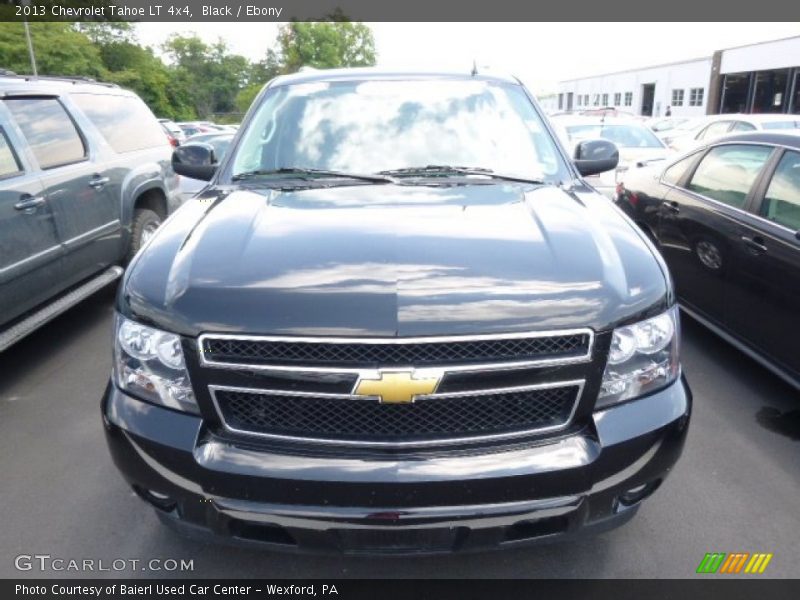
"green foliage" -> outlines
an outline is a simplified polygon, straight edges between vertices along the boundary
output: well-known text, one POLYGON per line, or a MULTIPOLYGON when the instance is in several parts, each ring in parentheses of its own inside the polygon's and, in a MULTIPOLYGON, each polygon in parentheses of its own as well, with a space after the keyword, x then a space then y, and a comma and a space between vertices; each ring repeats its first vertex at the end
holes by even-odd
POLYGON ((161 47, 171 60, 176 84, 187 89, 192 100, 196 113, 202 117, 206 117, 216 112, 233 112, 236 108, 236 94, 247 84, 250 66, 246 58, 229 53, 227 45, 221 38, 216 44, 208 45, 195 35, 187 36, 174 35, 161 47))
MULTIPOLYGON (((174 35, 160 47, 168 60, 167 64, 150 48, 141 46, 136 37, 135 24, 128 22, 30 22, 30 28, 39 75, 85 76, 114 83, 137 92, 157 116, 185 120, 229 114, 236 120, 246 111, 265 83, 278 75, 295 72, 303 66, 326 68, 373 65, 375 61, 375 46, 372 32, 365 24, 349 22, 338 9, 325 22, 293 22, 281 27, 275 46, 268 50, 263 60, 251 63, 245 57, 232 54, 223 39, 209 45, 195 35, 174 35)), ((0 68, 23 74, 32 73, 23 23, 0 21, 0 68)))
POLYGON ((108 72, 105 79, 136 92, 150 107, 157 116, 181 120, 193 119, 197 116, 187 91, 175 84, 176 74, 165 66, 163 62, 153 54, 152 50, 126 41, 117 41, 101 46, 101 55, 103 63, 108 72))
POLYGON ((361 23, 355 23, 345 20, 340 12, 332 14, 332 20, 323 22, 293 22, 281 27, 278 37, 278 49, 273 51, 274 55, 273 61, 279 64, 281 73, 292 73, 304 66, 319 68, 332 68, 366 66, 374 65, 376 58, 374 39, 369 27, 361 23))
POLYGON ((86 35, 94 44, 105 45, 116 42, 135 42, 136 38, 134 26, 132 23, 124 21, 113 22, 109 21, 87 21, 83 22, 74 22, 74 29, 86 35))
POLYGON ((242 113, 246 113, 255 98, 261 90, 263 86, 260 82, 259 83, 251 84, 239 91, 236 97, 235 102, 238 112, 242 113))
MULTIPOLYGON (((29 25, 36 58, 37 70, 40 75, 54 75, 85 76, 95 78, 101 78, 104 72, 100 57, 99 49, 83 34, 77 31, 69 23, 51 22, 33 22, 29 25)), ((21 74, 32 74, 23 22, 0 22, 0 64, 2 68, 21 74)))

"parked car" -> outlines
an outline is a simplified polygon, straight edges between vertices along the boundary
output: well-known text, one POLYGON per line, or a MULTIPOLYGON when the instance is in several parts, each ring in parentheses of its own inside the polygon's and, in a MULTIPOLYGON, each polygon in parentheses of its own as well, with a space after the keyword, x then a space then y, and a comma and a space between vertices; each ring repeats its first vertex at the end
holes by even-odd
POLYGON ((692 397, 679 369, 677 312, 665 264, 639 228, 581 178, 616 166, 619 155, 613 143, 599 138, 578 143, 573 161, 564 151, 535 100, 516 78, 464 73, 397 73, 366 68, 296 73, 269 82, 219 166, 209 146, 185 144, 174 151, 173 166, 180 175, 209 180, 210 186, 167 222, 127 269, 117 300, 114 371, 101 404, 106 436, 114 461, 135 491, 172 527, 283 549, 318 549, 362 553, 440 552, 504 546, 598 531, 624 523, 674 468, 687 432, 692 397))
POLYGON ((192 122, 182 122, 178 124, 187 138, 198 134, 209 133, 216 133, 230 130, 225 126, 218 125, 207 121, 194 121, 192 122))
MULTIPOLYGON (((213 153, 212 164, 218 164, 224 156, 234 136, 234 133, 219 132, 217 133, 198 134, 188 139, 184 144, 187 145, 206 144, 210 146, 213 153)), ((208 182, 203 180, 184 176, 180 176, 179 181, 180 193, 184 201, 192 197, 208 185, 208 182)))
POLYGON ((207 126, 196 122, 179 122, 177 124, 183 132, 185 137, 188 138, 201 133, 207 133, 216 131, 216 129, 207 126))
POLYGON ((0 350, 4 349, 55 316, 120 276, 122 268, 178 204, 177 181, 170 164, 171 148, 158 121, 137 95, 116 86, 71 79, 0 76, 0 350))
POLYGON ((669 117, 659 117, 648 119, 645 123, 663 142, 671 133, 675 132, 676 128, 692 120, 690 117, 677 117, 671 116, 669 117))
POLYGON ((691 315, 800 389, 800 356, 791 332, 800 331, 800 165, 800 136, 768 132, 759 132, 725 137, 677 159, 658 172, 631 173, 626 178, 617 202, 648 234, 660 248, 674 277, 681 306, 691 315))
POLYGON ((671 129, 664 132, 657 133, 658 136, 666 145, 674 150, 671 145, 672 140, 689 134, 696 135, 703 126, 711 122, 715 117, 710 116, 705 116, 691 117, 676 125, 671 129))
POLYGON ((605 107, 589 108, 578 111, 578 116, 599 117, 607 117, 624 118, 636 120, 644 120, 644 118, 630 112, 621 110, 615 107, 607 106, 605 107))
POLYGON ((696 122, 689 128, 682 131, 680 135, 670 136, 668 142, 669 147, 678 152, 686 152, 702 144, 711 142, 725 135, 753 131, 792 131, 800 133, 800 116, 781 114, 721 114, 707 117, 696 122))
POLYGON ((660 161, 672 154, 662 141, 644 124, 634 121, 609 117, 577 117, 560 117, 552 120, 564 144, 569 148, 573 148, 583 139, 600 137, 612 141, 619 150, 620 158, 617 169, 604 172, 587 178, 587 182, 610 199, 615 198, 617 181, 621 174, 630 169, 635 169, 655 161, 660 161))
POLYGON ((169 141, 172 146, 175 147, 179 146, 186 138, 186 137, 182 129, 172 121, 168 119, 157 119, 166 133, 169 141))

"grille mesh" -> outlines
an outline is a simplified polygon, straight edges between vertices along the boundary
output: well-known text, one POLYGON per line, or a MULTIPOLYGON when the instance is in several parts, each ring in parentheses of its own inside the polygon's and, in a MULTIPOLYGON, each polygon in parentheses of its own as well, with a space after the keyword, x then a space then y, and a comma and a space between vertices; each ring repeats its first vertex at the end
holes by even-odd
POLYGON ((287 395, 273 392, 266 393, 226 390, 216 390, 217 403, 227 425, 233 428, 254 433, 336 440, 355 440, 362 442, 422 441, 427 439, 450 438, 509 433, 563 425, 568 420, 580 387, 571 385, 562 387, 455 397, 431 397, 408 404, 381 404, 376 400, 287 395))
POLYGON ((554 336, 480 340, 411 342, 402 344, 318 342, 251 340, 207 337, 203 341, 202 351, 206 360, 223 363, 240 363, 260 365, 290 366, 294 365, 315 366, 352 367, 447 365, 480 362, 534 360, 538 359, 578 357, 588 354, 590 339, 584 332, 554 336))

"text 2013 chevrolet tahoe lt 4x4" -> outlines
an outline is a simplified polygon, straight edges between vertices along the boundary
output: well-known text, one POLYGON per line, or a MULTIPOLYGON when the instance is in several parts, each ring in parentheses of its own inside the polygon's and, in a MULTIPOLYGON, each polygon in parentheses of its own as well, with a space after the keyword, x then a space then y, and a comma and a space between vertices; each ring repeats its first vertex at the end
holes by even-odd
POLYGON ((101 404, 111 455, 127 480, 166 522, 180 529, 286 549, 376 553, 441 552, 505 546, 608 528, 625 522, 665 478, 681 454, 692 400, 678 362, 678 313, 668 272, 650 242, 618 208, 585 184, 581 176, 615 167, 619 155, 611 142, 586 139, 569 159, 534 100, 517 80, 498 76, 342 70, 304 73, 272 80, 262 91, 218 168, 210 146, 179 147, 172 159, 177 173, 212 180, 209 188, 170 218, 130 264, 118 294, 113 376, 101 404))

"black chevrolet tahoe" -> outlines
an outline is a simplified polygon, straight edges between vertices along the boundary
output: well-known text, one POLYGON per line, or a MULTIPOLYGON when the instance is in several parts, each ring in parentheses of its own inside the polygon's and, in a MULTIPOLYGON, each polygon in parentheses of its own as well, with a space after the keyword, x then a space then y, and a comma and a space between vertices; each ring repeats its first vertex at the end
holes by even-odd
POLYGON ((354 553, 448 552, 501 547, 600 531, 625 523, 666 478, 683 450, 692 398, 680 368, 678 311, 668 270, 649 240, 617 207, 587 185, 581 177, 616 167, 618 152, 603 139, 583 140, 569 158, 534 99, 517 79, 481 74, 390 72, 362 69, 305 72, 272 80, 255 101, 224 158, 218 162, 212 147, 197 143, 176 149, 172 164, 178 174, 211 181, 208 187, 168 219, 128 266, 117 297, 113 374, 102 401, 102 414, 112 457, 127 481, 164 522, 190 535, 278 549, 354 553))

